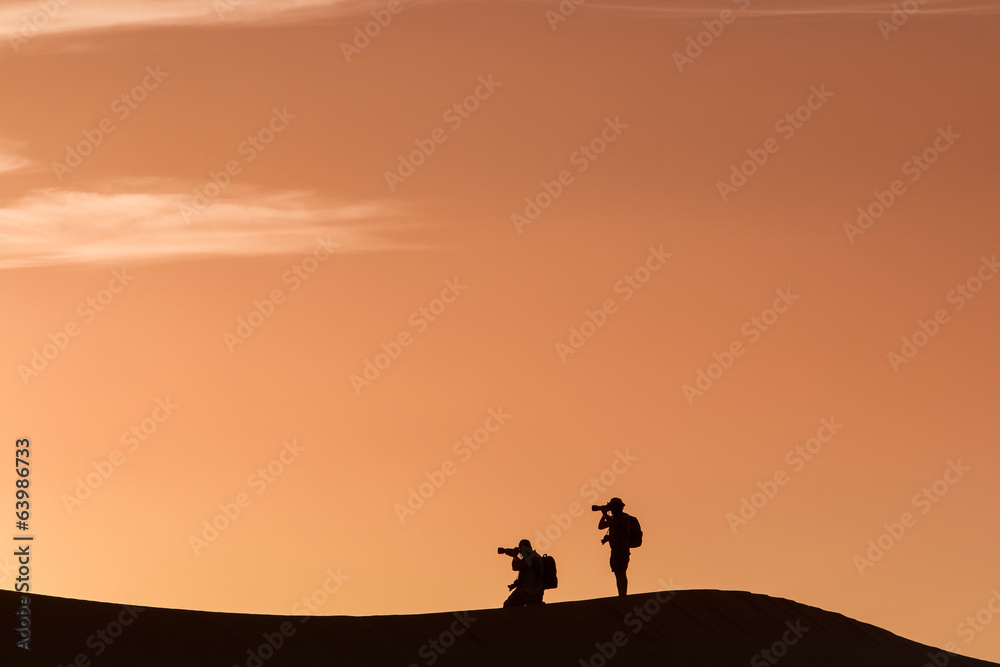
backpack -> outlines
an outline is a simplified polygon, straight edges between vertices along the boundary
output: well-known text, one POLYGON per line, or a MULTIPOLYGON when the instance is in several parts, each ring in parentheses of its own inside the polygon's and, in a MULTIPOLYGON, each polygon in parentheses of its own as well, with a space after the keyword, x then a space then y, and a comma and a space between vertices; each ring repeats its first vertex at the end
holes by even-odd
POLYGON ((552 557, 546 554, 542 556, 543 585, 543 589, 549 589, 556 588, 558 583, 555 559, 552 557))
POLYGON ((629 548, 636 548, 642 546, 642 532, 639 521, 636 517, 629 515, 629 525, 628 529, 629 543, 629 548))

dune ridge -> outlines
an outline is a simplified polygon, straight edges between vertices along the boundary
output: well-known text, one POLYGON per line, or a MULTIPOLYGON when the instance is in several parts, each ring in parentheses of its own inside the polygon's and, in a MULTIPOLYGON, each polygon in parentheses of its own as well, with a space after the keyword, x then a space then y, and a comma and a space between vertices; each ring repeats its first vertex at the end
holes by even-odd
MULTIPOLYGON (((882 666, 984 667, 997 664, 959 656, 897 636, 885 630, 838 614, 784 599, 740 591, 683 590, 557 603, 514 609, 489 609, 414 615, 305 617, 225 613, 139 607, 38 595, 31 595, 31 654, 14 650, 11 631, 2 653, 14 654, 14 664, 58 666, 120 665, 124 667, 191 665, 258 667, 305 665, 391 665, 395 666, 502 665, 683 665, 882 666)), ((5 619, 13 619, 18 595, 11 591, 1 591, 5 619)))

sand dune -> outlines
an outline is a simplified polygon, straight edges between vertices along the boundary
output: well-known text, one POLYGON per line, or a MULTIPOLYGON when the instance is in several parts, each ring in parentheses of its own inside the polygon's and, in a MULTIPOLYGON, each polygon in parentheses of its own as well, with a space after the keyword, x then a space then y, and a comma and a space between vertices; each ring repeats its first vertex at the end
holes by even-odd
MULTIPOLYGON (((19 651, 14 664, 41 665, 183 666, 197 665, 258 667, 312 665, 500 665, 706 665, 904 666, 945 665, 964 667, 996 664, 945 653, 844 616, 783 599, 737 591, 687 590, 560 603, 511 610, 493 609, 419 615, 298 617, 217 613, 155 608, 142 608, 37 595, 31 597, 31 656, 19 651)), ((2 590, 3 619, 13 619, 16 594, 2 590)), ((7 632, 3 652, 10 656, 11 634, 7 632)))

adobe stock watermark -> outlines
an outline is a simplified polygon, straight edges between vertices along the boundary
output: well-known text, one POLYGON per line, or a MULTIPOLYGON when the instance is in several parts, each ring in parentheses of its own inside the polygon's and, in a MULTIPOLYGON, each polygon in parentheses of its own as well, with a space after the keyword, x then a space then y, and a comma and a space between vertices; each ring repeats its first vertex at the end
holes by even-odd
POLYGON ((957 641, 948 641, 943 648, 947 651, 953 653, 962 653, 981 633, 985 631, 995 618, 1000 615, 1000 588, 995 587, 990 590, 990 595, 979 609, 965 617, 955 628, 955 633, 964 640, 964 646, 960 646, 957 641))
MULTIPOLYGON (((278 652, 296 632, 296 628, 292 622, 287 620, 280 623, 274 631, 261 633, 261 641, 257 646, 246 649, 246 660, 242 663, 247 667, 263 667, 264 663, 274 657, 278 652)), ((232 667, 241 667, 237 663, 232 667)))
POLYGON ((604 642, 599 641, 594 643, 595 651, 587 658, 579 658, 578 667, 605 667, 628 643, 631 637, 639 634, 647 624, 653 620, 677 594, 671 577, 669 582, 659 581, 661 588, 653 597, 649 598, 641 605, 636 605, 623 617, 622 622, 632 632, 631 636, 623 630, 616 631, 604 642))
MULTIPOLYGON (((438 635, 424 643, 417 651, 418 656, 428 667, 435 664, 449 649, 457 643, 459 637, 465 634, 472 624, 478 620, 468 611, 452 612, 454 620, 438 635)), ((421 667, 419 662, 410 663, 408 667, 421 667)))
POLYGON ((785 621, 785 630, 780 637, 769 646, 756 653, 750 660, 751 667, 768 667, 776 664, 788 654, 790 648, 798 643, 810 629, 802 624, 799 618, 794 623, 790 621, 785 621))
MULTIPOLYGON (((145 612, 146 608, 133 605, 123 605, 122 609, 115 618, 89 635, 85 641, 86 647, 92 651, 96 664, 103 664, 102 660, 96 660, 101 656, 113 645, 138 618, 140 613, 145 612)), ((66 667, 86 667, 92 664, 90 651, 79 652, 66 667)), ((63 667, 61 663, 58 667, 63 667)))
POLYGON ((725 519, 734 535, 738 533, 738 529, 745 526, 777 495, 779 488, 787 485, 794 473, 798 473, 823 449, 823 445, 829 443, 842 428, 842 424, 837 423, 835 417, 821 419, 815 436, 809 438, 802 444, 797 445, 786 453, 784 460, 791 468, 791 474, 783 468, 778 469, 766 479, 756 483, 758 490, 751 493, 749 497, 745 496, 741 497, 738 513, 727 513, 725 519))
MULTIPOLYGON (((614 297, 609 297, 595 310, 585 310, 585 319, 578 325, 570 326, 567 342, 559 341, 555 342, 555 351, 563 365, 570 354, 574 354, 586 344, 607 322, 610 316, 618 312, 619 305, 614 297)), ((661 245, 657 248, 650 246, 644 261, 613 284, 613 293, 622 295, 621 301, 625 302, 631 299, 634 294, 649 282, 652 276, 663 267, 672 254, 666 253, 661 245)))
MULTIPOLYGON (((864 576, 866 568, 870 568, 898 543, 907 532, 916 526, 918 517, 909 511, 904 511, 896 522, 883 522, 884 531, 876 537, 867 541, 867 549, 863 555, 854 555, 853 562, 860 576, 864 576)), ((929 513, 953 487, 971 470, 970 466, 965 465, 959 460, 948 460, 948 465, 941 477, 914 494, 910 500, 913 507, 919 509, 921 515, 929 513)))
POLYGON ((129 118, 136 109, 158 88, 169 74, 169 72, 162 72, 159 65, 147 66, 143 78, 133 87, 117 96, 110 104, 110 110, 113 116, 107 116, 101 119, 94 128, 81 130, 83 138, 74 145, 66 144, 66 154, 63 162, 56 161, 52 163, 53 172, 60 184, 64 177, 71 173, 83 163, 84 159, 92 154, 117 127, 116 121, 121 122, 129 118))
MULTIPOLYGON (((701 396, 713 386, 734 364, 736 358, 742 356, 747 350, 742 341, 738 339, 730 343, 722 353, 712 353, 714 361, 709 363, 705 369, 697 368, 694 385, 682 384, 681 390, 689 405, 693 405, 695 397, 701 396)), ((777 296, 770 307, 765 309, 758 315, 744 322, 740 328, 740 332, 749 339, 748 344, 755 343, 766 332, 770 330, 782 314, 786 313, 801 296, 791 293, 791 288, 776 290, 777 296)))
MULTIPOLYGON (((395 503, 393 508, 401 524, 423 507, 443 486, 448 478, 456 474, 459 466, 453 459, 445 459, 439 467, 424 473, 426 480, 419 483, 415 488, 409 487, 405 504, 395 503)), ((484 446, 491 440, 493 436, 512 416, 504 411, 503 407, 490 408, 482 425, 453 444, 452 450, 459 459, 459 463, 466 463, 484 446)))
POLYGON ((36 9, 26 13, 21 18, 21 24, 19 28, 7 33, 8 40, 15 54, 19 53, 21 47, 27 44, 29 40, 43 32, 50 22, 54 18, 61 12, 62 8, 69 4, 70 0, 38 0, 36 9))
MULTIPOLYGON (((692 36, 688 36, 686 41, 687 45, 683 53, 675 50, 672 55, 673 60, 679 72, 683 73, 685 66, 693 64, 695 60, 701 56, 707 48, 711 47, 722 34, 727 26, 732 24, 737 19, 737 14, 731 9, 720 10, 718 18, 702 20, 702 25, 706 28, 692 36)), ((744 11, 750 6, 750 0, 732 0, 733 3, 738 5, 737 11, 744 11)))
POLYGON ((889 19, 881 18, 875 23, 885 41, 888 41, 892 34, 899 31, 903 25, 905 25, 911 16, 915 14, 928 0, 905 0, 900 3, 893 3, 891 7, 893 11, 889 14, 889 19))
POLYGON ((401 356, 403 349, 413 344, 416 335, 424 333, 466 289, 467 285, 460 284, 457 278, 445 280, 445 285, 438 297, 431 300, 426 306, 422 306, 410 314, 408 321, 414 332, 403 328, 387 343, 383 341, 380 345, 381 351, 375 354, 373 358, 365 358, 361 372, 350 375, 349 380, 356 394, 360 397, 362 388, 369 387, 376 380, 401 356))
POLYGON ((306 623, 310 617, 318 612, 329 601, 330 597, 339 591, 350 577, 342 573, 338 566, 335 573, 331 567, 325 571, 326 576, 321 585, 316 587, 312 592, 294 603, 290 613, 301 616, 300 623, 306 623))
MULTIPOLYGON (((26 387, 31 380, 38 377, 67 347, 71 339, 80 335, 83 330, 81 322, 75 319, 70 319, 57 330, 48 334, 48 341, 39 348, 32 348, 29 363, 17 365, 18 374, 26 387)), ((135 276, 127 273, 126 268, 112 270, 112 278, 108 281, 107 286, 79 303, 76 310, 84 325, 92 323, 99 313, 103 312, 131 282, 135 276)))
POLYGON ((921 667, 944 667, 950 663, 950 651, 943 651, 939 650, 934 652, 927 652, 928 661, 924 663, 921 667))
POLYGON ((548 9, 544 12, 544 16, 548 23, 552 31, 556 31, 559 24, 564 22, 574 14, 578 6, 583 4, 588 0, 560 0, 557 6, 557 11, 548 9))
POLYGON ((212 6, 215 11, 217 16, 220 21, 224 21, 227 14, 235 11, 243 5, 243 0, 213 0, 212 6))
MULTIPOLYGON (((887 354, 888 362, 894 373, 898 374, 900 366, 913 360, 917 355, 940 331, 941 327, 951 321, 951 314, 946 307, 937 308, 932 317, 926 320, 918 319, 916 329, 908 336, 902 336, 899 351, 893 350, 887 354)), ((990 259, 983 255, 979 266, 974 274, 948 292, 945 297, 946 302, 952 306, 952 311, 957 312, 966 306, 1000 270, 1000 266, 994 253, 990 259)))
MULTIPOLYGON (((280 623, 274 631, 261 633, 259 643, 245 650, 246 657, 242 664, 246 667, 262 667, 278 653, 296 633, 297 629, 291 621, 286 620, 280 623)), ((291 613, 300 615, 299 624, 303 625, 309 621, 313 614, 328 601, 330 597, 340 590, 349 577, 338 568, 336 572, 326 569, 326 577, 321 585, 292 606, 291 613)), ((241 667, 238 663, 233 667, 241 667)))
MULTIPOLYGON (((866 204, 857 208, 858 215, 854 224, 844 223, 843 228, 848 240, 853 246, 855 238, 863 234, 894 205, 898 198, 908 191, 903 179, 894 179, 886 190, 873 190, 873 199, 866 204)), ((950 149, 961 135, 955 133, 949 124, 947 130, 939 127, 935 138, 929 146, 903 163, 901 169, 904 176, 909 176, 909 182, 916 182, 932 165, 936 163, 942 154, 950 149)))
MULTIPOLYGON (((115 449, 110 452, 107 458, 92 462, 91 466, 94 470, 82 478, 78 477, 72 494, 62 493, 61 499, 69 515, 86 500, 90 498, 97 489, 104 484, 125 461, 126 457, 121 450, 115 449)), ((173 402, 169 397, 155 399, 155 406, 149 415, 122 433, 119 440, 129 453, 134 452, 156 432, 161 424, 165 422, 180 406, 173 402)))
MULTIPOLYGON (((224 342, 231 353, 248 340, 276 311, 277 307, 285 303, 288 296, 282 288, 273 288, 264 299, 253 301, 253 307, 247 315, 237 317, 234 332, 225 331, 222 336, 224 342)), ((325 238, 317 238, 312 253, 302 258, 283 273, 281 279, 282 283, 288 286, 289 293, 297 291, 332 255, 337 246, 329 235, 325 238)))
MULTIPOLYGON (((768 137, 760 148, 746 149, 747 158, 738 165, 731 165, 729 178, 725 181, 720 180, 715 184, 723 202, 745 185, 754 174, 767 163, 771 155, 776 154, 782 146, 776 138, 768 137)), ((811 86, 809 97, 793 111, 787 113, 775 122, 774 127, 784 140, 789 140, 812 118, 814 113, 821 109, 834 94, 826 89, 825 84, 811 86)))
MULTIPOLYGON (((631 454, 628 448, 623 451, 615 450, 615 457, 608 467, 581 485, 579 493, 585 500, 589 500, 591 505, 606 502, 606 494, 622 475, 626 474, 632 466, 639 458, 631 454)), ((587 514, 586 504, 574 501, 569 503, 565 512, 550 513, 552 521, 542 529, 536 529, 530 538, 534 547, 544 552, 569 531, 576 521, 587 514)))
MULTIPOLYGON (((195 556, 199 556, 203 550, 213 543, 243 514, 244 510, 251 506, 253 499, 248 492, 239 492, 233 502, 225 502, 218 505, 220 511, 209 520, 203 520, 200 536, 192 534, 187 537, 195 556)), ((284 440, 278 454, 264 466, 260 467, 247 478, 247 484, 258 496, 264 493, 299 457, 306 448, 298 444, 295 438, 290 441, 284 440)))
POLYGON ((189 203, 179 204, 179 213, 185 223, 189 223, 195 215, 205 210, 229 188, 233 178, 241 174, 244 164, 249 164, 273 142, 277 136, 286 130, 296 115, 288 112, 287 107, 280 109, 273 107, 271 117, 254 133, 247 136, 235 149, 237 155, 243 159, 243 164, 236 158, 228 160, 224 166, 217 171, 209 170, 208 179, 200 186, 193 189, 194 194, 189 203))
POLYGON ((373 19, 366 22, 362 25, 356 25, 353 32, 353 38, 350 43, 341 40, 339 47, 347 63, 351 62, 353 57, 360 54, 367 47, 381 34, 383 29, 388 27, 394 17, 401 13, 406 5, 403 0, 388 0, 384 8, 376 8, 369 11, 373 19))
MULTIPOLYGON (((519 212, 512 213, 510 217, 516 231, 520 234, 535 221, 563 194, 566 188, 575 182, 575 177, 568 168, 559 171, 552 181, 541 180, 541 188, 535 196, 524 197, 525 207, 519 212)), ((585 144, 579 145, 568 157, 569 164, 576 168, 577 173, 582 173, 607 150, 610 144, 616 141, 629 126, 621 121, 617 114, 613 120, 609 117, 604 118, 604 125, 598 135, 585 144)))
MULTIPOLYGON (((436 150, 439 145, 444 143, 450 136, 441 126, 432 130, 427 138, 413 140, 417 148, 404 155, 399 153, 396 171, 386 170, 384 176, 390 192, 395 192, 396 188, 417 171, 436 150)), ((453 131, 457 131, 486 100, 490 99, 502 82, 495 81, 492 74, 477 77, 479 83, 472 93, 459 102, 455 103, 443 112, 442 119, 453 131)))

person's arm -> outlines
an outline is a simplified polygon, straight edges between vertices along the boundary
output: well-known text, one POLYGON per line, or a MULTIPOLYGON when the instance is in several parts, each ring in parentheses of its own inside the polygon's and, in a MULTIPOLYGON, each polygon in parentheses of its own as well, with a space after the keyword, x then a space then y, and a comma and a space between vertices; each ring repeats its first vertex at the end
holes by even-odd
POLYGON ((623 547, 628 545, 629 523, 628 515, 624 514, 611 517, 609 521, 609 535, 612 541, 612 547, 623 547))
POLYGON ((604 529, 610 527, 610 521, 611 517, 608 515, 606 510, 602 510, 602 514, 599 522, 598 529, 604 529))

